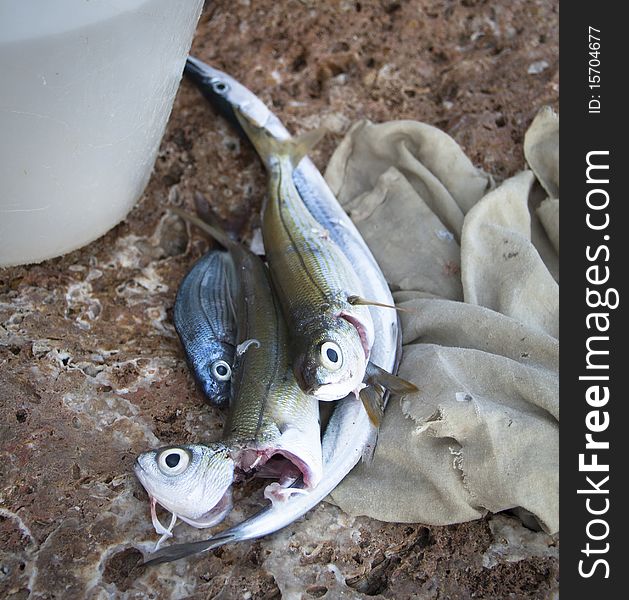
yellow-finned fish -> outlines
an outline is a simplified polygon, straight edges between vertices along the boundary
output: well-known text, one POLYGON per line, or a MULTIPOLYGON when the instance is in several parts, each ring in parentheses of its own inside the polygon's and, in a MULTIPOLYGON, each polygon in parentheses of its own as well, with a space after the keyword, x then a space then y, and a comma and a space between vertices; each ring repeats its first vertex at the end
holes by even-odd
POLYGON ((266 254, 273 281, 280 299, 291 337, 294 374, 303 390, 321 400, 338 400, 353 392, 358 396, 367 375, 371 382, 385 386, 414 390, 413 384, 408 384, 368 363, 374 339, 374 326, 367 304, 379 305, 362 298, 362 285, 356 272, 343 252, 330 237, 327 231, 312 215, 304 204, 293 182, 293 171, 305 154, 323 135, 323 130, 316 130, 295 138, 280 140, 250 121, 245 114, 236 108, 235 114, 266 166, 269 176, 269 194, 263 210, 262 232, 266 254))
POLYGON ((322 135, 321 131, 309 132, 307 137, 280 141, 253 125, 237 111, 237 117, 265 163, 269 174, 269 195, 263 210, 262 231, 266 255, 291 336, 294 373, 302 389, 322 400, 337 400, 352 392, 360 390, 373 340, 373 325, 369 311, 365 306, 351 304, 350 298, 361 294, 360 283, 349 262, 324 229, 304 206, 292 180, 292 171, 307 151, 322 135))

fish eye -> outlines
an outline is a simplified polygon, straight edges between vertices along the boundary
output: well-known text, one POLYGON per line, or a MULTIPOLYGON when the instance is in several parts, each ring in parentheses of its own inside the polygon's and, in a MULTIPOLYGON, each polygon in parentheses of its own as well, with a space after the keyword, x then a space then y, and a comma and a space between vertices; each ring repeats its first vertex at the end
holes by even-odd
POLYGON ((162 451, 158 456, 157 463, 161 472, 166 475, 172 476, 180 474, 186 470, 191 460, 189 452, 181 448, 169 448, 162 451))
POLYGON ((211 364, 210 369, 212 377, 218 381, 227 381, 231 378, 232 370, 229 364, 225 361, 220 359, 211 364))
POLYGON ((216 79, 212 81, 212 86, 215 92, 222 95, 228 92, 229 90, 229 85, 223 81, 219 79, 216 79))
POLYGON ((341 348, 334 342, 329 341, 322 343, 320 351, 322 365, 328 369, 334 371, 339 369, 342 365, 343 361, 341 348))

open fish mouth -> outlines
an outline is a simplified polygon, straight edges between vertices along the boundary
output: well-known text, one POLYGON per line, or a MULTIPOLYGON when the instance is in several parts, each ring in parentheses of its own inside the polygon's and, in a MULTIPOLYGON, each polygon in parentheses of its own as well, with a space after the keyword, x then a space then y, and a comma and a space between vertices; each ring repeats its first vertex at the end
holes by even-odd
POLYGON ((294 453, 284 449, 275 447, 270 447, 265 449, 253 450, 249 449, 242 452, 236 466, 245 473, 250 473, 253 469, 255 477, 277 479, 280 486, 285 487, 302 477, 305 487, 311 487, 317 483, 319 479, 318 475, 308 462, 294 453))

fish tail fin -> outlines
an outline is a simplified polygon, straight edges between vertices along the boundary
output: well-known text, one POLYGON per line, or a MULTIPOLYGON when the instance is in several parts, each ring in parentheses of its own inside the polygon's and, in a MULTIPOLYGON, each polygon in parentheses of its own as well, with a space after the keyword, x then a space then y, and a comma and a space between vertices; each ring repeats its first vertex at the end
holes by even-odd
POLYGON ((262 127, 252 121, 244 114, 236 109, 235 113, 239 122, 261 158, 269 169, 278 156, 288 156, 293 166, 296 166, 309 151, 320 141, 327 131, 325 128, 318 128, 287 139, 279 139, 275 137, 262 127))
POLYGON ((373 463, 378 437, 379 429, 372 425, 368 440, 363 449, 361 457, 362 462, 367 466, 369 466, 373 463))
POLYGON ((200 218, 177 207, 172 206, 168 208, 183 219, 195 225, 207 233, 219 243, 226 248, 230 247, 235 243, 219 225, 211 225, 200 218))
POLYGON ((327 132, 326 128, 320 127, 315 129, 305 132, 286 141, 285 144, 293 166, 296 167, 299 163, 317 144, 325 135, 327 132))
POLYGON ((200 541, 177 544, 165 547, 149 555, 148 559, 143 562, 143 566, 153 566, 181 559, 191 555, 200 553, 217 548, 232 541, 236 541, 238 537, 233 534, 225 533, 227 534, 218 534, 208 539, 200 541))
POLYGON ((416 385, 410 382, 388 372, 371 362, 367 364, 365 382, 372 385, 377 383, 394 394, 398 395, 402 395, 419 391, 416 385))

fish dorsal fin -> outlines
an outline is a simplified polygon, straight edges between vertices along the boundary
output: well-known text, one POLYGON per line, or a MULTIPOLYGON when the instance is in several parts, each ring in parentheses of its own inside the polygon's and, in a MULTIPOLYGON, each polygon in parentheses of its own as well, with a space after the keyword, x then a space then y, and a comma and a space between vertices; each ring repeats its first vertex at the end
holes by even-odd
POLYGON ((296 167, 299 163, 316 145, 325 135, 327 132, 326 128, 320 127, 295 136, 284 142, 289 150, 288 155, 289 153, 292 165, 296 167))

